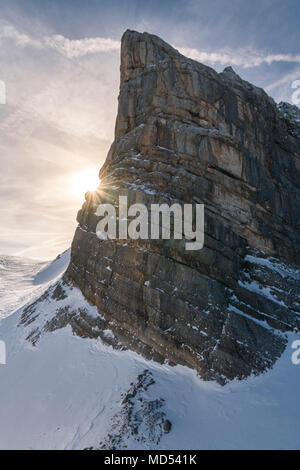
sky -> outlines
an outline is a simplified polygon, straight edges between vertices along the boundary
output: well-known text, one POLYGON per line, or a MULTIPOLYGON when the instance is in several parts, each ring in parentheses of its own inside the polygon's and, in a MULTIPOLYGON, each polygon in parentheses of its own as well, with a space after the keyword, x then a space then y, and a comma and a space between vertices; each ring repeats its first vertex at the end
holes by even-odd
POLYGON ((119 83, 120 39, 126 28, 156 34, 185 54, 220 71, 229 65, 243 78, 263 88, 277 101, 292 101, 292 83, 300 78, 300 32, 299 28, 300 0, 254 0, 250 2, 241 0, 0 0, 0 79, 6 86, 6 104, 0 104, 0 254, 12 255, 44 260, 51 259, 70 246, 76 225, 76 215, 84 199, 84 193, 93 186, 113 139, 119 83))

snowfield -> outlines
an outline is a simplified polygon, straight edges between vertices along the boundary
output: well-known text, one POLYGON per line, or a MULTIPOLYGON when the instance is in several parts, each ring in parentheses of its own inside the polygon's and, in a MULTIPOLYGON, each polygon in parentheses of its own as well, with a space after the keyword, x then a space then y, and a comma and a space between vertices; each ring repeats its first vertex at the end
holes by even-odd
MULTIPOLYGON (((28 331, 23 325, 18 326, 24 305, 32 302, 61 277, 69 261, 69 251, 49 264, 41 263, 9 257, 0 257, 0 339, 7 343, 7 365, 0 365, 0 449, 75 449, 92 448, 152 449, 300 449, 300 404, 300 367, 292 363, 292 341, 300 338, 290 334, 288 347, 273 369, 267 373, 241 382, 235 381, 223 387, 215 383, 202 381, 193 370, 180 366, 172 367, 167 364, 162 365, 146 360, 134 352, 117 350, 103 344, 101 340, 83 339, 73 335, 70 327, 43 334, 35 347, 26 338, 28 331), (170 432, 165 433, 161 427, 167 418, 172 424, 170 432)), ((93 315, 97 314, 95 307, 90 307, 77 288, 68 290, 68 298, 62 301, 73 305, 85 307, 93 315)), ((37 324, 50 315, 51 305, 41 302, 37 324)))

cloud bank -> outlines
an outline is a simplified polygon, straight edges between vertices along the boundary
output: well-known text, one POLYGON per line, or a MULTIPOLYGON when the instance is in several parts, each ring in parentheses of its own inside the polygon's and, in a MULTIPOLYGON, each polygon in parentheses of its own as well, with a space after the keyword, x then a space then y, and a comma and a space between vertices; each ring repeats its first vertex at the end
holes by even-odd
POLYGON ((184 55, 201 62, 205 62, 236 65, 245 68, 262 66, 263 63, 270 65, 276 62, 281 62, 300 63, 300 54, 265 54, 254 51, 231 51, 233 50, 214 52, 206 52, 195 49, 183 47, 177 47, 178 50, 184 55))
POLYGON ((72 40, 65 37, 61 35, 53 35, 45 38, 43 44, 47 47, 53 49, 69 58, 73 58, 80 57, 84 56, 88 54, 92 54, 101 52, 105 52, 118 51, 120 48, 120 41, 118 41, 108 38, 97 37, 93 38, 85 38, 76 40, 72 40))
MULTIPOLYGON (((18 47, 25 47, 29 46, 41 49, 45 48, 54 50, 60 54, 70 59, 103 52, 119 51, 120 47, 120 41, 109 38, 99 37, 88 37, 80 39, 70 39, 62 35, 57 35, 45 36, 39 39, 33 38, 27 34, 19 31, 12 25, 5 25, 0 33, 0 46, 4 39, 13 40, 18 47)), ((262 52, 250 50, 228 50, 213 52, 202 51, 195 48, 183 47, 174 44, 175 48, 184 55, 198 61, 207 63, 224 65, 231 64, 245 68, 258 67, 264 64, 270 65, 274 63, 282 62, 293 63, 300 63, 300 54, 266 54, 262 52)))
MULTIPOLYGON (((24 28, 0 19, 0 61, 2 65, 0 79, 7 84, 7 104, 0 107, 0 145, 1 163, 0 186, 0 216, 3 228, 0 237, 0 252, 50 259, 69 245, 76 224, 75 215, 84 199, 73 195, 71 184, 74 175, 89 167, 101 167, 113 138, 119 81, 120 40, 96 35, 99 29, 106 35, 105 28, 95 28, 95 33, 87 28, 80 29, 83 33, 81 39, 73 39, 72 31, 78 30, 61 26, 58 34, 52 34, 53 29, 46 29, 42 26, 24 28)), ((155 33, 163 36, 185 55, 214 67, 218 70, 231 63, 242 76, 252 83, 256 83, 272 93, 276 100, 289 100, 292 95, 291 82, 300 78, 300 54, 276 54, 277 48, 272 49, 272 54, 265 52, 264 46, 236 48, 234 44, 227 48, 208 41, 199 41, 195 48, 183 47, 183 44, 195 44, 192 33, 174 37, 165 25, 162 33, 154 28, 155 33)), ((125 26, 140 30, 153 28, 153 21, 146 24, 127 24, 125 26)), ((109 27, 107 36, 111 35, 110 31, 121 31, 109 27)))

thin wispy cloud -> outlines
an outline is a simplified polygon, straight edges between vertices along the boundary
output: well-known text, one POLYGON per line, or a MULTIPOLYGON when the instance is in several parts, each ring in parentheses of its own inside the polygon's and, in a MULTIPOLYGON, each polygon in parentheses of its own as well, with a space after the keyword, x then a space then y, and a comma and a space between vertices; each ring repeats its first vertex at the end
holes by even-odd
POLYGON ((4 39, 13 40, 16 46, 23 47, 29 46, 40 49, 42 48, 54 50, 66 57, 71 58, 81 57, 89 54, 93 54, 103 52, 119 51, 121 42, 110 38, 97 37, 77 39, 70 39, 62 35, 57 35, 45 36, 39 39, 34 38, 25 33, 19 31, 12 25, 5 25, 0 32, 0 46, 4 39))
POLYGON ((285 75, 281 78, 277 80, 265 87, 265 89, 267 92, 271 92, 274 88, 281 87, 286 84, 290 84, 295 80, 300 79, 300 68, 297 68, 297 69, 290 73, 285 75))
POLYGON ((231 64, 245 68, 256 67, 266 64, 270 65, 276 62, 281 62, 300 63, 300 54, 292 55, 294 54, 264 54, 254 51, 233 51, 231 50, 215 52, 206 52, 191 48, 181 47, 176 47, 182 54, 200 62, 219 63, 224 65, 227 64, 231 64))
POLYGON ((42 43, 38 40, 34 39, 26 34, 18 31, 13 25, 7 24, 2 27, 2 29, 0 32, 0 47, 3 40, 8 39, 13 40, 17 46, 23 47, 27 46, 31 46, 35 47, 40 48, 42 47, 42 43))
POLYGON ((109 38, 96 37, 92 38, 85 38, 76 40, 72 40, 65 37, 61 35, 53 35, 44 39, 44 45, 49 48, 53 49, 69 58, 81 57, 88 54, 92 54, 101 52, 105 52, 118 51, 120 48, 120 42, 109 38))
MULTIPOLYGON (((45 36, 40 39, 37 39, 17 30, 13 25, 5 25, 0 33, 0 44, 5 39, 13 40, 17 46, 24 47, 30 46, 41 49, 42 48, 53 50, 70 59, 103 52, 120 51, 120 41, 109 38, 99 37, 87 37, 79 39, 70 39, 62 35, 57 35, 45 36)), ((300 54, 270 54, 248 49, 240 50, 231 50, 229 49, 213 52, 202 51, 198 49, 173 45, 184 55, 200 62, 225 65, 230 64, 245 68, 258 67, 264 64, 270 65, 274 63, 282 62, 293 63, 300 63, 300 54)))
POLYGON ((0 24, 0 52, 2 65, 1 76, 7 86, 7 104, 1 107, 0 132, 1 161, 0 190, 1 194, 0 215, 3 227, 8 227, 0 233, 0 252, 50 259, 69 245, 76 227, 76 213, 84 199, 84 194, 79 196, 73 192, 73 176, 85 168, 94 165, 100 168, 112 139, 117 102, 119 52, 120 44, 109 39, 100 37, 83 40, 71 40, 64 36, 52 35, 39 29, 26 30, 6 24, 0 24), (100 61, 98 53, 103 53, 100 61))

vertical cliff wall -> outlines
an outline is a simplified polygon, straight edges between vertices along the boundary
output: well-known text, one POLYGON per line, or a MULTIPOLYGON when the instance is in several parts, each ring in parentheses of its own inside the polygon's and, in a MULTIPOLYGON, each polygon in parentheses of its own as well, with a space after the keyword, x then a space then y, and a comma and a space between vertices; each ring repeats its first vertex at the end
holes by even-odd
POLYGON ((89 301, 97 306, 101 317, 122 344, 157 360, 167 360, 195 368, 203 378, 222 381, 260 372, 271 366, 281 354, 286 344, 285 333, 300 327, 299 296, 300 233, 299 229, 300 201, 300 111, 289 104, 277 105, 264 91, 244 81, 229 67, 219 74, 212 69, 185 57, 156 36, 127 31, 122 38, 120 94, 114 141, 100 173, 101 183, 99 191, 86 194, 86 201, 78 214, 79 225, 74 236, 70 265, 65 278, 79 287, 89 301), (201 251, 186 251, 184 240, 99 240, 94 231, 99 218, 94 214, 100 202, 116 202, 119 194, 126 194, 130 203, 203 203, 205 207, 205 245, 201 251))

